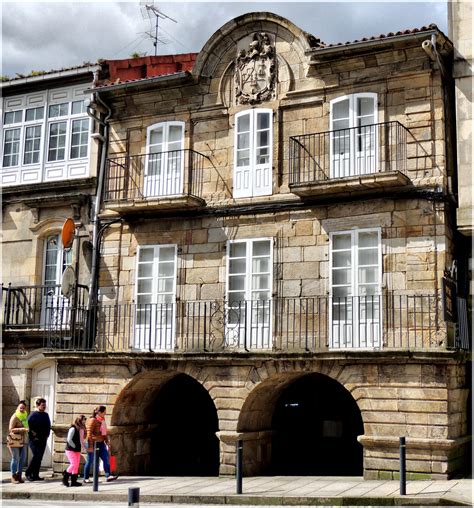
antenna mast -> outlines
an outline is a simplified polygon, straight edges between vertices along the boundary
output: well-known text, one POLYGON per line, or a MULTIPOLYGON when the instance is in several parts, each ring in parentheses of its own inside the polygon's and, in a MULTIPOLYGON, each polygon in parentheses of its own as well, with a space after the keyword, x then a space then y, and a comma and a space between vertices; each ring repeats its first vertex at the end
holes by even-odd
POLYGON ((154 50, 154 55, 157 56, 157 45, 159 40, 158 36, 159 30, 159 19, 168 19, 176 23, 178 22, 169 16, 160 11, 160 10, 152 4, 144 4, 145 11, 142 10, 142 13, 147 15, 150 20, 152 15, 156 16, 155 25, 155 31, 154 35, 149 32, 145 33, 153 40, 154 50))

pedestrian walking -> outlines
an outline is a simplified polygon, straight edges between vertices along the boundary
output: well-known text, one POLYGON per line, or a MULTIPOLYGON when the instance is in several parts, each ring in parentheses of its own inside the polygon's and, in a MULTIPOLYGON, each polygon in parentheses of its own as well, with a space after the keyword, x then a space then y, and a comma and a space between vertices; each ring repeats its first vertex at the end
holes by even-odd
POLYGON ((32 457, 29 465, 26 471, 26 478, 30 481, 39 481, 44 480, 39 475, 42 459, 46 448, 47 442, 51 429, 51 422, 48 414, 46 411, 46 400, 43 398, 38 398, 35 403, 36 407, 36 411, 31 412, 28 418, 29 432, 29 446, 32 452, 32 457))
POLYGON ((75 419, 68 432, 66 443, 65 453, 70 463, 69 467, 63 472, 63 477, 62 482, 67 487, 71 486, 74 487, 82 486, 82 484, 77 481, 81 456, 81 451, 84 446, 86 417, 83 415, 75 419), (71 479, 71 483, 69 485, 69 479, 71 479))
POLYGON ((11 455, 11 462, 10 466, 12 475, 11 482, 15 484, 24 483, 22 476, 22 470, 26 457, 26 447, 28 428, 28 414, 26 408, 26 402, 22 399, 18 405, 16 410, 10 418, 9 427, 9 431, 7 437, 7 446, 11 455))
POLYGON ((109 455, 110 445, 108 449, 109 442, 106 421, 105 422, 106 410, 106 406, 100 406, 95 408, 91 416, 86 423, 87 460, 84 469, 84 483, 90 483, 89 474, 94 462, 94 447, 97 443, 99 457, 102 461, 107 483, 114 480, 118 477, 111 474, 110 468, 109 455))

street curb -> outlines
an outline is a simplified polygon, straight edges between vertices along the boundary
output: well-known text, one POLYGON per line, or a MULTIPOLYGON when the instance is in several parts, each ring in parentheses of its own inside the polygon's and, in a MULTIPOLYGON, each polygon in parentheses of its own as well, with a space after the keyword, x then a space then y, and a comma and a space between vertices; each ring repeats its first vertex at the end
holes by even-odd
MULTIPOLYGON (((316 497, 294 496, 279 496, 227 495, 161 495, 145 494, 140 496, 140 501, 144 503, 191 504, 247 505, 288 506, 310 505, 315 506, 471 506, 470 504, 447 498, 420 497, 406 496, 382 497, 316 497)), ((2 491, 2 499, 32 500, 93 501, 120 503, 128 503, 128 498, 126 494, 82 493, 52 493, 30 492, 8 492, 2 491)))

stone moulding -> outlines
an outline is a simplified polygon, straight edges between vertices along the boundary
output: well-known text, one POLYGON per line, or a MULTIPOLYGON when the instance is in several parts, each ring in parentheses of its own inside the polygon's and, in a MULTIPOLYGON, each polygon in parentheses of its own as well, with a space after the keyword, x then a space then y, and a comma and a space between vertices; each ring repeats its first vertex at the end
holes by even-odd
MULTIPOLYGON (((441 439, 419 438, 414 438, 406 437, 406 444, 407 448, 416 449, 428 449, 448 451, 467 444, 472 440, 472 436, 464 436, 464 437, 453 439, 441 439)), ((358 442, 365 448, 399 448, 399 437, 370 436, 366 435, 358 436, 358 442)))

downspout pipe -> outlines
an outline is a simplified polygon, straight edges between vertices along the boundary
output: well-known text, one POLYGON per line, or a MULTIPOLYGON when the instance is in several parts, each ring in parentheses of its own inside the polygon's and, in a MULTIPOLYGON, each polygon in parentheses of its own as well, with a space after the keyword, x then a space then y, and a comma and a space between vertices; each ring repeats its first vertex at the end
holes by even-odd
POLYGON ((105 175, 105 170, 109 138, 109 121, 112 114, 112 110, 100 97, 98 93, 93 93, 93 103, 99 104, 105 109, 106 115, 103 119, 96 115, 94 109, 89 105, 87 109, 88 115, 99 123, 102 128, 102 135, 95 136, 101 143, 101 154, 93 213, 92 256, 89 297, 88 314, 88 326, 87 333, 89 346, 94 343, 95 333, 95 328, 94 309, 98 301, 98 278, 100 255, 100 223, 99 214, 102 202, 103 190, 105 175))

